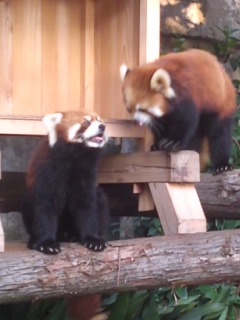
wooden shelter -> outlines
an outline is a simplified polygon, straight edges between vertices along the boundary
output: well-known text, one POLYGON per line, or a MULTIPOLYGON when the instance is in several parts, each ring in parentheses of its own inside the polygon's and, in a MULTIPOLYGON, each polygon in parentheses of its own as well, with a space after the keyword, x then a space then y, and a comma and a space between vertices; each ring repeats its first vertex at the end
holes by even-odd
MULTIPOLYGON (((199 163, 197 154, 193 152, 182 152, 173 154, 144 152, 149 145, 147 130, 137 127, 129 120, 122 101, 119 67, 123 62, 132 67, 158 58, 159 54, 160 28, 160 7, 159 0, 33 0, 0 0, 0 134, 13 135, 45 135, 45 130, 41 122, 42 115, 56 111, 75 110, 79 108, 94 109, 106 120, 108 133, 111 137, 135 137, 141 140, 138 153, 109 157, 103 160, 100 168, 99 183, 133 183, 135 192, 139 192, 139 210, 155 206, 158 212, 166 234, 183 233, 192 233, 206 230, 206 221, 194 185, 199 179, 199 163)), ((4 251, 3 232, 1 232, 2 238, 1 250, 4 251)))

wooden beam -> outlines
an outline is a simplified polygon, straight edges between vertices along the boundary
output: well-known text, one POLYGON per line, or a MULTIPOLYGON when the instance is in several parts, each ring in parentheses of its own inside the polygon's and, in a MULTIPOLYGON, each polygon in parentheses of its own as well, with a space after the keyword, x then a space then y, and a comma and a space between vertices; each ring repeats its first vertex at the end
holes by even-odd
POLYGON ((38 252, 24 249, 26 245, 12 246, 11 251, 7 243, 7 251, 0 254, 1 258, 0 271, 1 278, 0 291, 0 303, 13 302, 24 300, 33 300, 71 296, 79 294, 88 294, 100 292, 114 292, 134 290, 144 288, 185 286, 225 282, 240 283, 240 270, 239 266, 240 254, 240 230, 235 230, 223 231, 193 234, 136 239, 111 242, 109 247, 102 252, 96 253, 88 250, 77 244, 71 244, 65 245, 62 252, 56 256, 48 256, 38 252))
POLYGON ((106 155, 100 162, 98 179, 99 183, 121 183, 164 182, 196 182, 200 180, 199 167, 199 157, 197 153, 193 151, 182 151, 174 154, 158 151, 154 152, 138 152, 127 154, 106 155))
MULTIPOLYGON (((10 116, 0 116, 0 134, 5 135, 24 135, 39 136, 46 135, 46 131, 41 121, 42 117, 34 117, 16 116, 18 117, 10 116)), ((144 139, 145 135, 146 128, 138 126, 131 120, 119 120, 105 119, 104 121, 106 124, 107 129, 107 133, 109 137, 118 137, 122 138, 126 137, 131 138, 139 138, 144 139)))

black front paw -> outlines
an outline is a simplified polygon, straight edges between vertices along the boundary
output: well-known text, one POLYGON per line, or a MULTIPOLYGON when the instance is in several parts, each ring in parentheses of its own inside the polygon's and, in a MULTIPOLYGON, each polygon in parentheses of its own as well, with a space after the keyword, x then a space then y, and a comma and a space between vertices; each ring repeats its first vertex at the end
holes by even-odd
POLYGON ((61 252, 61 248, 59 243, 53 240, 46 240, 37 244, 31 243, 31 240, 28 245, 29 249, 31 249, 36 250, 45 254, 53 255, 57 254, 61 252))
POLYGON ((102 251, 108 246, 107 242, 103 239, 96 238, 92 237, 86 237, 83 242, 83 245, 87 248, 93 251, 102 251))
POLYGON ((175 151, 179 150, 180 145, 180 141, 170 140, 166 138, 162 138, 164 139, 159 140, 157 144, 157 146, 158 150, 162 150, 172 152, 170 151, 175 151))
POLYGON ((226 165, 221 165, 216 167, 213 173, 213 175, 221 174, 222 173, 228 171, 232 171, 233 169, 232 165, 228 164, 224 164, 226 165))

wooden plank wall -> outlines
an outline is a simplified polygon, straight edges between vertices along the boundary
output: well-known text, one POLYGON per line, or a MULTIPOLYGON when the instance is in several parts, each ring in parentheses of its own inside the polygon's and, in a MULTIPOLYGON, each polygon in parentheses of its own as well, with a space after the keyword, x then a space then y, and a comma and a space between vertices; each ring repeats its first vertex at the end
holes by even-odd
POLYGON ((57 110, 75 110, 79 108, 95 108, 103 118, 123 119, 128 117, 122 102, 121 85, 119 78, 119 67, 123 62, 133 66, 137 65, 139 60, 139 18, 140 2, 135 0, 103 0, 99 1, 89 0, 0 0, 0 115, 17 115, 39 116, 57 110))

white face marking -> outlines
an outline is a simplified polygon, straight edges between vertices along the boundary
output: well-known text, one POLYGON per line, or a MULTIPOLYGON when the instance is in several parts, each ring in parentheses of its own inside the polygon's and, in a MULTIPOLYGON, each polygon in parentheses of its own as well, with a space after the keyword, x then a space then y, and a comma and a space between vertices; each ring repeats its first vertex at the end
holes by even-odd
POLYGON ((107 136, 104 130, 104 132, 98 127, 103 123, 99 121, 93 121, 83 134, 83 138, 84 142, 88 147, 99 148, 103 147, 104 145, 107 141, 107 136), (90 139, 97 136, 99 134, 103 134, 103 137, 98 139, 96 139, 96 141, 90 139))
POLYGON ((153 116, 158 117, 158 118, 163 116, 164 114, 164 112, 157 106, 154 106, 150 107, 147 109, 148 113, 152 114, 153 116))
POLYGON ((124 80, 127 73, 129 69, 128 68, 125 64, 122 64, 120 67, 119 71, 120 73, 120 79, 123 81, 124 80))
POLYGON ((138 121, 139 125, 148 125, 151 121, 151 116, 148 114, 140 111, 136 111, 133 116, 133 118, 137 123, 138 121))
POLYGON ((57 140, 57 136, 56 129, 57 124, 61 123, 63 115, 60 113, 52 113, 54 114, 49 114, 45 116, 44 116, 42 120, 46 128, 48 134, 49 144, 51 147, 55 144, 57 140))
POLYGON ((81 125, 78 123, 75 124, 71 127, 69 128, 68 133, 68 140, 71 141, 75 141, 76 139, 76 134, 79 129, 80 129, 81 125))

